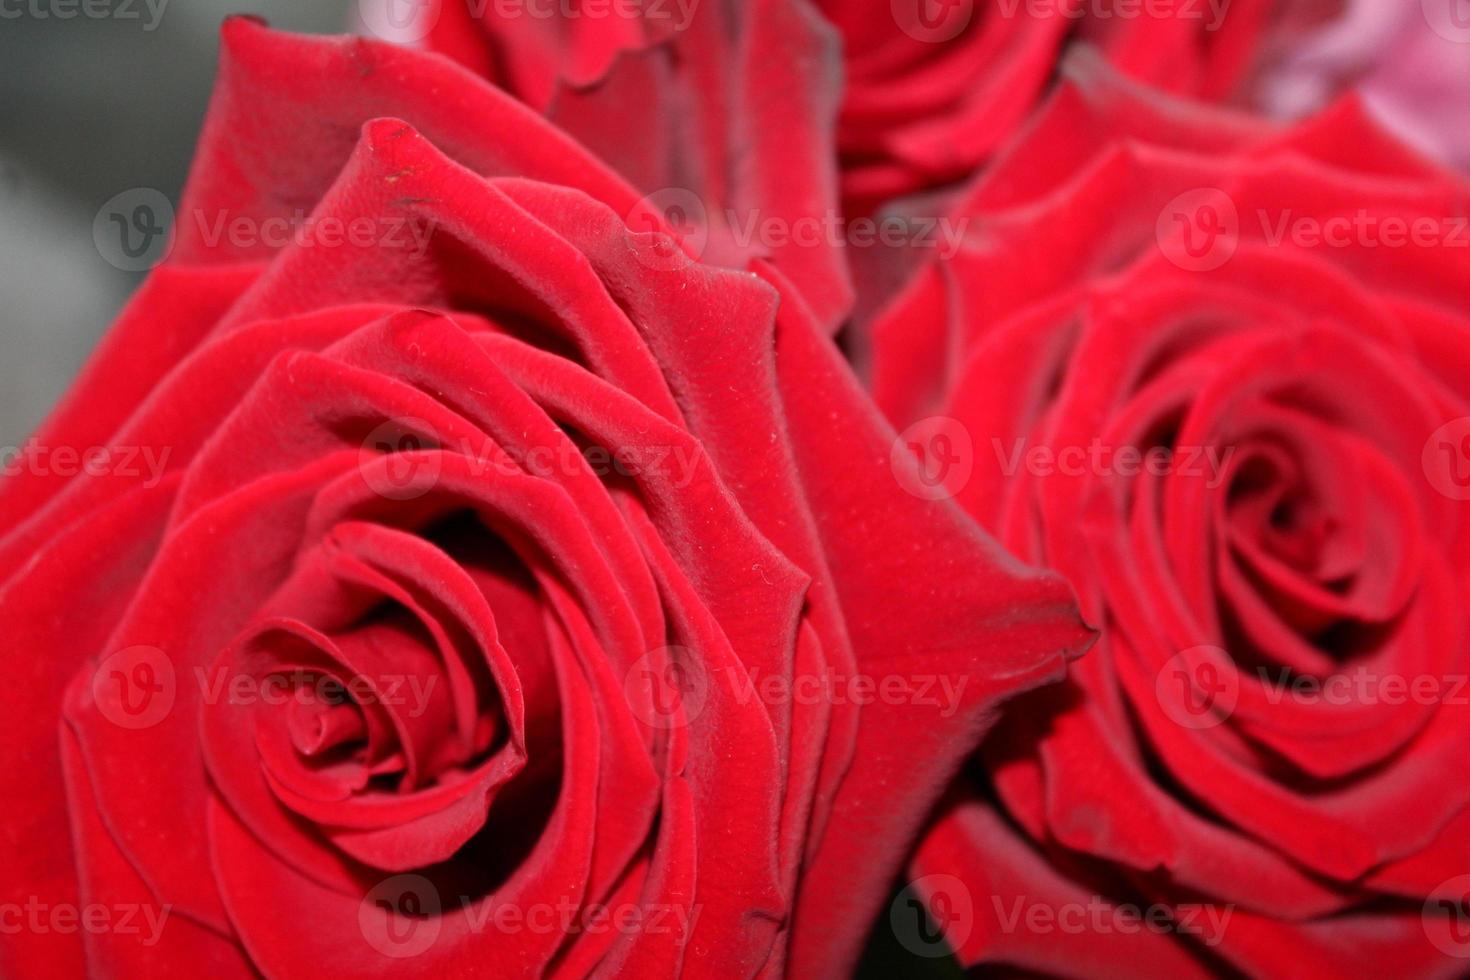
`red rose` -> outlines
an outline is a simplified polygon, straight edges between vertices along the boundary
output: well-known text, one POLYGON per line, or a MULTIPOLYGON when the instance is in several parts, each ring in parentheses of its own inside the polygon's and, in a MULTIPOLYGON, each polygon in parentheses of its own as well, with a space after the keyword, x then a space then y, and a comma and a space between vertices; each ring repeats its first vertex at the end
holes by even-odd
MULTIPOLYGON (((1171 90, 1222 100, 1234 97, 1263 52, 1262 40, 1273 5, 1259 0, 817 0, 844 36, 846 83, 839 134, 844 196, 853 211, 871 210, 892 199, 944 187, 969 178, 1020 129, 1050 85, 1062 47, 1076 39, 1099 45, 1111 63, 1132 77, 1171 90)), ((1281 18, 1296 8, 1288 3, 1274 13, 1281 18)))
POLYGON ((11 670, 0 699, 8 723, 1 905, 40 924, 0 933, 0 970, 7 975, 290 976, 603 974, 721 976, 834 973, 848 968, 922 818, 1006 696, 1051 679, 1088 638, 1058 577, 1025 571, 952 506, 905 490, 921 477, 780 273, 719 270, 688 260, 665 233, 629 229, 639 195, 588 152, 512 99, 442 58, 361 40, 294 38, 239 19, 226 26, 223 66, 168 260, 151 275, 0 494, 9 531, 0 542, 0 606, 11 670), (958 679, 942 706, 889 683, 958 679), (132 928, 63 928, 69 919, 128 914, 132 928), (67 452, 91 460, 81 472, 41 462, 67 452))
POLYGON ((955 497, 1018 555, 1066 574, 1104 637, 1064 683, 1017 702, 921 848, 913 874, 966 963, 1001 962, 1052 975, 1447 976, 1464 973, 1470 786, 1457 772, 1470 743, 1470 661, 1465 614, 1470 554, 1470 188, 1377 131, 1352 100, 1289 130, 1141 90, 1087 56, 1068 64, 1065 84, 1027 136, 963 197, 970 241, 951 261, 931 264, 874 327, 873 382, 881 404, 902 428, 931 413, 976 442, 971 475, 955 497))

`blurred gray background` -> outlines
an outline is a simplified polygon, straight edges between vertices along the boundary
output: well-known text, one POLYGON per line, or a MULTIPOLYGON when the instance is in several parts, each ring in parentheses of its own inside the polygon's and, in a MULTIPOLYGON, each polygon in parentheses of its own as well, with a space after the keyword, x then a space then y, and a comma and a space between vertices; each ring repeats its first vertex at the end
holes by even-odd
POLYGON ((49 410, 141 277, 114 269, 93 244, 92 225, 98 209, 114 195, 133 188, 156 188, 176 204, 213 83, 219 23, 230 13, 256 13, 277 27, 316 33, 339 33, 352 22, 353 0, 165 0, 86 0, 91 16, 83 12, 83 0, 8 0, 0 6, 0 447, 21 445, 49 410))

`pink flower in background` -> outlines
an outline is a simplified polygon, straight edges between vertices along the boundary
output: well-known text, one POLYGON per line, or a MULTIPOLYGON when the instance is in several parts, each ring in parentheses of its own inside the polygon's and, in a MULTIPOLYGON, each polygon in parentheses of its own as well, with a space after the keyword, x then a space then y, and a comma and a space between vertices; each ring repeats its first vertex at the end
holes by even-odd
POLYGON ((1260 100, 1264 109, 1277 116, 1298 116, 1324 106, 1343 88, 1355 84, 1365 103, 1384 124, 1424 151, 1462 169, 1470 167, 1470 2, 1463 0, 1349 0, 1343 16, 1295 43, 1264 81, 1260 100))

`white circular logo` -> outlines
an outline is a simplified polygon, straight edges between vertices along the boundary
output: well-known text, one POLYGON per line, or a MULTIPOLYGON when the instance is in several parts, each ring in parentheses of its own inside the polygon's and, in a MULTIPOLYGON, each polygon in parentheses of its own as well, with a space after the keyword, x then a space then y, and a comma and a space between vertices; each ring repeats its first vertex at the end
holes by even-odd
POLYGON ((392 877, 380 883, 365 895, 359 907, 359 926, 364 939, 379 953, 392 958, 407 958, 419 955, 429 949, 438 938, 442 926, 440 896, 432 882, 420 875, 405 874, 392 877))
POLYGON ((173 246, 174 209, 168 198, 161 192, 152 188, 134 188, 113 196, 97 212, 93 225, 94 244, 102 258, 117 269, 128 272, 142 272, 151 269, 167 257, 173 246))
POLYGON ((1156 697, 1165 715, 1182 727, 1198 730, 1213 728, 1225 722, 1236 708, 1239 697, 1239 677, 1232 660, 1227 652, 1217 646, 1201 645, 1183 651, 1170 659, 1156 677, 1156 697))
POLYGON ((709 695, 709 681, 700 658, 693 650, 678 646, 668 646, 653 650, 638 659, 628 671, 624 681, 625 697, 634 715, 651 728, 665 730, 686 726, 694 722, 704 710, 709 695))
POLYGON ((669 187, 654 192, 640 199, 625 216, 625 224, 630 232, 651 234, 653 238, 650 245, 636 249, 636 255, 643 264, 660 271, 674 271, 702 258, 709 244, 709 217, 707 207, 699 196, 687 188, 669 187))
POLYGON ((907 34, 917 40, 930 43, 945 43, 957 37, 967 28, 974 16, 974 0, 890 0, 890 8, 895 23, 907 34))
POLYGON ((1441 951, 1455 958, 1470 958, 1470 873, 1449 879, 1436 887, 1424 904, 1422 917, 1424 929, 1429 939, 1441 951))
POLYGON ((437 24, 441 13, 441 0, 358 0, 359 19, 366 32, 382 40, 393 43, 409 45, 416 44, 428 36, 437 24))
POLYGON ((1433 488, 1446 497, 1456 500, 1470 500, 1470 417, 1463 417, 1447 423, 1436 430, 1426 442, 1422 455, 1422 465, 1427 479, 1433 488))
POLYGON ((909 493, 922 499, 935 500, 950 498, 962 491, 972 477, 974 468, 974 448, 969 431, 958 419, 942 416, 932 416, 912 424, 901 433, 891 447, 890 465, 896 480, 909 493))
POLYGON ((1239 214, 1233 199, 1223 191, 1216 188, 1198 188, 1175 197, 1161 212, 1156 223, 1156 238, 1162 253, 1173 264, 1186 271, 1201 272, 1218 269, 1234 256, 1240 241, 1239 214))
POLYGON ((1422 12, 1431 29, 1439 36, 1453 43, 1470 44, 1470 0, 1421 0, 1422 12))
POLYGON ((359 471, 370 489, 384 498, 401 501, 415 499, 431 491, 438 481, 442 468, 442 456, 438 449, 440 442, 432 425, 425 420, 409 417, 389 419, 375 428, 364 440, 359 451, 359 471))
POLYGON ((934 874, 920 878, 903 889, 890 905, 889 923, 894 935, 905 948, 917 956, 935 958, 948 955, 967 941, 974 927, 974 911, 973 896, 963 881, 953 875, 934 874))
POLYGON ((176 673, 170 658, 161 650, 153 646, 139 645, 119 650, 102 661, 92 675, 92 697, 99 713, 110 722, 124 729, 137 730, 152 727, 165 719, 174 707, 177 691, 176 673))

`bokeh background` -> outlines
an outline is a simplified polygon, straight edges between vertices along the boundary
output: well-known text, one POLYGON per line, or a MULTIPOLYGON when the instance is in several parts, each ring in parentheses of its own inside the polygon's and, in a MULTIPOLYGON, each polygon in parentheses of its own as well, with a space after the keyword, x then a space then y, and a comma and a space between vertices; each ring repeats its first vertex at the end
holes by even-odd
MULTIPOLYGON (((30 0, 9 0, 0 23, 0 447, 18 446, 34 431, 141 278, 108 263, 93 243, 92 225, 99 208, 117 194, 135 188, 154 188, 177 203, 212 87, 220 22, 231 13, 253 13, 280 27, 316 33, 344 32, 352 22, 352 0, 166 0, 156 20, 144 0, 109 0, 110 17, 38 17, 30 0)), ((38 10, 56 9, 48 0, 37 0, 38 10)))

